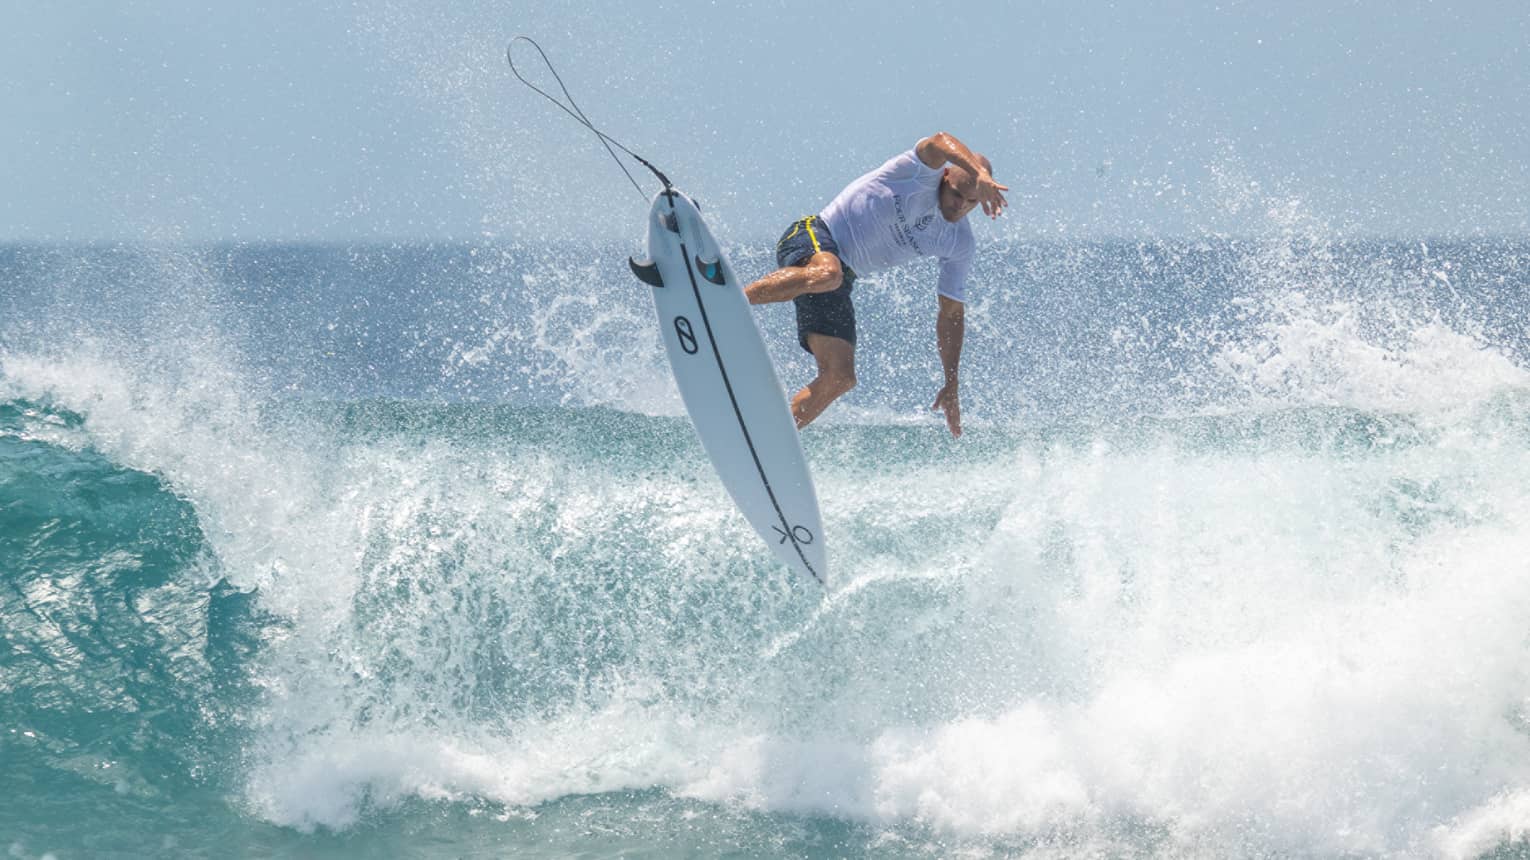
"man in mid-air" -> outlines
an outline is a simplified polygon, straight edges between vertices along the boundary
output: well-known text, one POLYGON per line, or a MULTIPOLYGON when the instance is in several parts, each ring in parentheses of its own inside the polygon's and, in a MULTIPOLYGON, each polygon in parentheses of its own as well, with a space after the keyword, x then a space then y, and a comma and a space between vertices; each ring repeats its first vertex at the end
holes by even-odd
POLYGON ((744 289, 751 305, 794 300, 800 345, 815 357, 819 374, 791 398, 791 409, 798 428, 806 426, 856 383, 854 361, 855 323, 851 292, 856 277, 901 265, 923 255, 939 257, 937 343, 945 380, 931 408, 943 411, 952 436, 961 434, 958 370, 964 332, 965 284, 976 247, 966 215, 979 205, 989 217, 998 217, 1007 205, 1004 186, 994 182, 989 161, 943 131, 927 138, 851 183, 821 213, 794 221, 775 249, 779 268, 744 289))

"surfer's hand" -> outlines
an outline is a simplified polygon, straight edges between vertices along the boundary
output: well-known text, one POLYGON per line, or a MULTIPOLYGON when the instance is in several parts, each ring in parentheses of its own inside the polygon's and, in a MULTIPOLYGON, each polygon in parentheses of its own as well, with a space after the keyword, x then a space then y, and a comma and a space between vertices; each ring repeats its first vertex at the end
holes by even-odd
POLYGON ((947 424, 953 437, 960 437, 961 433, 960 406, 957 382, 950 382, 938 392, 931 410, 944 411, 947 424))
POLYGON ((1009 190, 1007 186, 997 183, 986 170, 978 174, 976 181, 976 190, 983 213, 994 219, 1002 214, 1004 209, 1008 204, 1002 192, 1009 190))

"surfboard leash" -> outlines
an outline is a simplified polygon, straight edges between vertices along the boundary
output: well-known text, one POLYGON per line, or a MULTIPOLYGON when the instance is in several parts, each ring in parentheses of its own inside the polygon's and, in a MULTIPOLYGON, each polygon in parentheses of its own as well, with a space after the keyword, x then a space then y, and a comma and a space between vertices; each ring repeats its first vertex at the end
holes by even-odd
POLYGON ((662 184, 665 191, 670 191, 673 186, 666 176, 650 162, 596 127, 578 106, 545 52, 537 42, 525 35, 517 35, 507 44, 506 57, 512 72, 520 82, 550 101, 594 134, 601 142, 637 191, 646 205, 648 197, 612 147, 613 145, 637 161, 653 173, 662 184), (558 84, 568 102, 567 105, 525 78, 516 67, 513 57, 513 47, 517 41, 525 41, 535 49, 558 84))

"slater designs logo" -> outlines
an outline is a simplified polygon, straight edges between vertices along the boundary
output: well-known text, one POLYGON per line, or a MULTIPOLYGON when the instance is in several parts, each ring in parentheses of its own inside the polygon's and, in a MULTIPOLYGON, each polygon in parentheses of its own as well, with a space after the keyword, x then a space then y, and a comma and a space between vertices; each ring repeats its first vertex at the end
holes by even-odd
POLYGON ((927 214, 918 220, 914 226, 917 231, 925 231, 933 219, 933 214, 927 214))

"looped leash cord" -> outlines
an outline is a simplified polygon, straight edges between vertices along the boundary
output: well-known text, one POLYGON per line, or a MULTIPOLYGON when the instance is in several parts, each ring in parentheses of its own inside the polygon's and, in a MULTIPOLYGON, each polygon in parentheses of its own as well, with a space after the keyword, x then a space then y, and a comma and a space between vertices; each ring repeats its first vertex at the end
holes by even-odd
POLYGON ((533 39, 519 34, 511 40, 506 49, 507 60, 514 75, 525 85, 555 104, 596 135, 640 195, 645 204, 649 199, 614 150, 613 145, 649 169, 659 180, 667 192, 673 187, 667 177, 652 164, 594 126, 574 100, 542 48, 533 39), (516 41, 525 41, 535 49, 559 85, 569 105, 564 103, 527 80, 515 66, 513 58, 513 47, 516 41))

